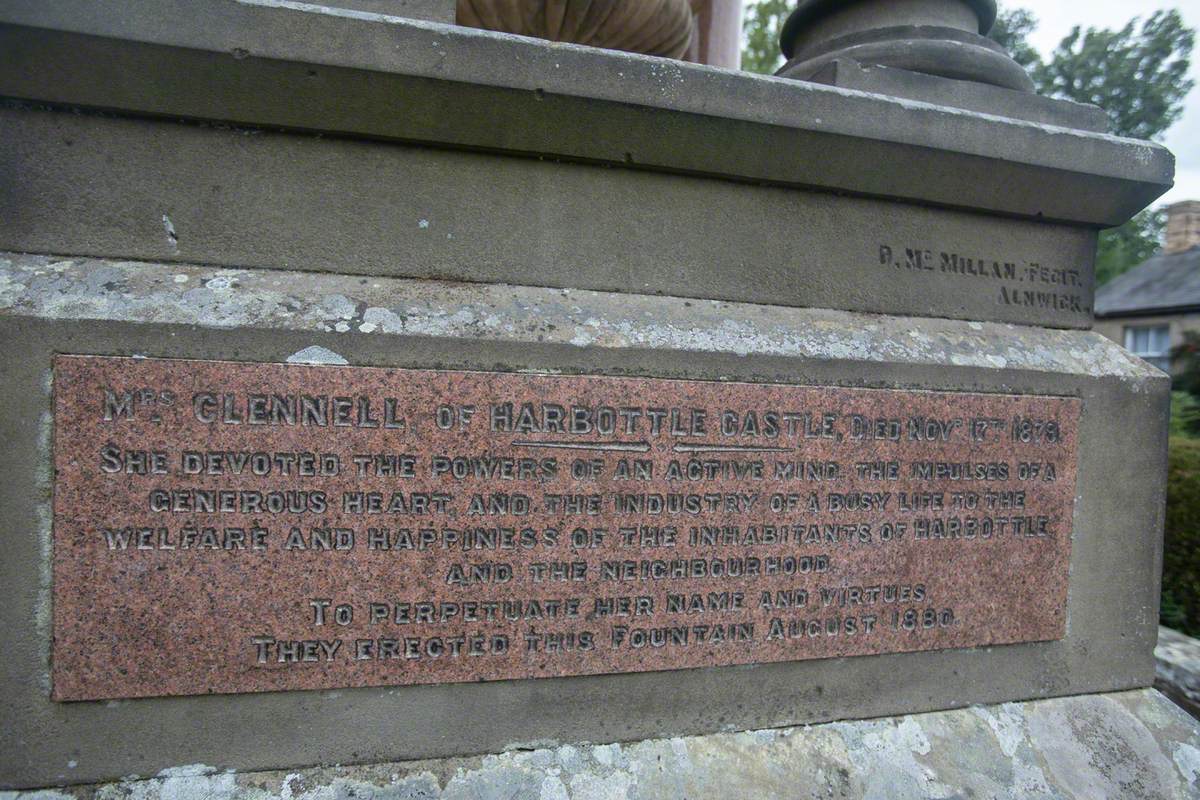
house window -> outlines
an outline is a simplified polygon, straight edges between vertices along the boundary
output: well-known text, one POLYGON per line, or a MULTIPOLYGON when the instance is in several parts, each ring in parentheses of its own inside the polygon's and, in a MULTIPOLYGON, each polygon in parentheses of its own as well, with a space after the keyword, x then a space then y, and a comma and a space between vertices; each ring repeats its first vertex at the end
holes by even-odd
POLYGON ((1160 326, 1146 326, 1128 327, 1124 328, 1125 346, 1128 350, 1166 372, 1170 372, 1170 330, 1168 325, 1160 326))

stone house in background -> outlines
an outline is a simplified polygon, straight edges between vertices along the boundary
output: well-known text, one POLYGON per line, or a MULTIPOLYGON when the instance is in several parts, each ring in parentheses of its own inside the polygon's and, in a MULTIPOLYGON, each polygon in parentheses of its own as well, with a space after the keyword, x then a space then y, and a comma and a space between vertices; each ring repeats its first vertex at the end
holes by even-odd
POLYGON ((1181 342, 1185 331, 1200 331, 1200 201, 1191 200, 1169 206, 1166 241, 1162 252, 1098 289, 1095 302, 1095 329, 1137 355, 1166 371, 1170 371, 1169 351, 1181 342))

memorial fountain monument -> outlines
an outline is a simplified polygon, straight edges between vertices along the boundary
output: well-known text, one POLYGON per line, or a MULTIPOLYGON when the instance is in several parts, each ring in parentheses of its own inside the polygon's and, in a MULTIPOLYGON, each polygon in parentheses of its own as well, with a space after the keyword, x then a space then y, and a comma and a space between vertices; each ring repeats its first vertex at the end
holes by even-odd
POLYGON ((1035 96, 1019 67, 984 36, 996 9, 987 0, 801 1, 782 35, 788 62, 778 78, 455 25, 453 2, 405 0, 128 0, 118 12, 92 0, 12 1, 0 7, 0 372, 4 377, 0 482, 4 641, 0 789, 94 785, 71 793, 316 798, 385 793, 397 797, 1186 797, 1197 791, 1200 731, 1153 689, 1169 379, 1091 330, 1097 232, 1126 221, 1171 187, 1174 159, 1160 145, 1108 136, 1102 110, 1035 96))

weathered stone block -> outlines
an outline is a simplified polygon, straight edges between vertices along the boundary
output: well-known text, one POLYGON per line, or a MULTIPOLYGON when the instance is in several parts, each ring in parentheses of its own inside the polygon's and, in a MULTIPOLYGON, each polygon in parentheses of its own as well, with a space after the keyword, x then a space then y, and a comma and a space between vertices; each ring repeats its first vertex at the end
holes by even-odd
POLYGON ((651 172, 616 171, 592 165, 552 163, 484 154, 266 132, 224 131, 176 123, 86 116, 28 109, 0 109, 0 133, 8 143, 0 162, 22 177, 19 190, 0 197, 0 238, 11 249, 36 252, 71 252, 254 267, 525 284, 868 311, 1083 327, 1090 321, 1095 233, 1087 229, 1012 219, 983 219, 965 212, 651 172))
POLYGON ((0 574, 11 593, 0 620, 12 632, 2 670, 11 710, 0 747, 6 786, 40 785, 65 780, 61 764, 75 761, 70 780, 91 781, 192 762, 253 769, 288 764, 420 758, 501 750, 530 740, 611 741, 717 730, 724 726, 755 728, 950 707, 1029 696, 1043 697, 1146 686, 1152 681, 1160 543, 1145 533, 1161 524, 1164 448, 1131 448, 1128 443, 1164 441, 1167 378, 1094 333, 631 295, 147 263, 8 255, 0 281, 7 408, 0 431, 10 447, 0 486, 4 530, 36 533, 7 537, 0 574), (62 704, 49 700, 51 427, 52 357, 56 353, 275 362, 313 358, 369 366, 597 374, 851 387, 893 387, 1079 398, 1079 457, 1065 639, 988 648, 703 669, 503 682, 62 704), (306 730, 304 737, 278 736, 284 730, 306 730), (113 741, 138 743, 114 751, 113 741))
MULTIPOLYGON (((774 727, 1075 694, 1016 737, 1022 711, 948 717, 949 738, 978 743, 979 773, 1052 798, 1060 785, 1169 794, 1194 781, 1193 735, 1143 694, 1129 703, 1100 694, 1148 686, 1153 678, 1169 379, 1088 329, 1097 230, 1124 222, 1170 186, 1173 158, 1159 146, 1051 125, 1063 108, 1033 105, 1032 121, 306 3, 170 0, 130 0, 118 15, 88 0, 16 1, 0 7, 0 173, 20 176, 1 197, 0 291, 5 461, 0 464, 0 623, 8 633, 0 680, 9 710, 0 737, 0 786, 19 787, 162 774, 169 790, 205 790, 213 770, 452 757, 554 744, 774 727), (826 516, 829 541, 854 553, 807 564, 840 570, 827 586, 806 576, 790 596, 826 598, 834 623, 796 625, 793 643, 736 638, 731 652, 608 652, 552 663, 533 647, 490 669, 417 668, 397 680, 341 662, 324 670, 310 627, 345 627, 349 652, 363 653, 354 614, 373 591, 422 591, 419 614, 386 625, 422 624, 469 580, 502 591, 514 574, 541 575, 521 549, 501 564, 446 565, 445 553, 402 552, 402 569, 343 547, 342 516, 357 512, 343 473, 288 475, 276 492, 257 492, 278 455, 286 463, 416 464, 452 440, 480 463, 504 448, 572 452, 572 479, 606 488, 568 502, 526 504, 485 477, 468 504, 404 541, 464 543, 462 519, 539 515, 539 531, 494 541, 547 542, 550 512, 583 533, 558 550, 621 548, 601 535, 616 509, 611 481, 648 481, 673 452, 812 455, 802 481, 837 480, 850 491, 775 492, 781 516, 826 516), (887 594, 871 585, 906 578, 893 597, 916 598, 919 572, 957 607, 896 609, 888 635, 808 648, 802 637, 870 632, 839 610, 887 594), (900 515, 909 522, 936 510, 937 548, 881 547, 886 481, 937 488, 900 515), (310 509, 322 519, 296 528, 322 557, 258 546, 258 515, 294 516, 310 509), (466 421, 486 402, 490 388, 526 392, 517 423, 474 435, 466 421), (786 398, 822 406, 788 447, 760 440, 786 398), (620 396, 622 410, 671 423, 640 438, 600 429, 603 398, 620 396), (979 522, 962 521, 979 480, 1005 527, 981 554, 979 522), (601 479, 616 446, 646 456, 630 476, 601 479), (342 503, 293 511, 287 494, 336 492, 342 503), (306 390, 311 430, 258 434, 295 415, 306 390), (732 408, 735 426, 717 438, 685 439, 732 408), (561 427, 581 407, 593 439, 561 427), (436 433, 398 427, 421 410, 436 433), (1028 765, 1051 740, 1055 749, 1041 774, 1028 765), (178 547, 188 523, 206 554, 178 547), (395 389, 374 404, 354 387, 395 389), (283 648, 263 625, 291 626, 283 648), (909 450, 931 453, 924 478, 909 450)), ((653 610, 660 587, 633 592, 620 581, 702 580, 723 533, 701 532, 682 571, 645 559, 613 560, 611 609, 653 610)), ((715 525, 736 529, 750 466, 702 478, 715 525)), ((907 720, 844 727, 847 758, 915 725, 907 720)), ((512 459, 520 481, 558 488, 558 468, 512 459)), ((631 549, 667 548, 670 537, 650 520, 629 535, 631 549)), ((587 583, 596 553, 542 571, 587 583)), ((412 487, 432 477, 398 465, 370 478, 412 487)), ((876 794, 881 779, 869 762, 845 790, 876 794)), ((974 787, 961 760, 927 767, 974 787)), ((411 497, 386 508, 398 530, 417 506, 411 497)), ((409 644, 392 636, 384 650, 402 670, 409 644)), ((758 734, 756 744, 801 747, 792 735, 758 734)), ((733 777, 720 753, 703 783, 733 777)), ((385 792, 466 790, 394 782, 385 792)), ((730 611, 696 591, 702 613, 730 611)), ((539 753, 543 790, 554 757, 539 753)))
MULTIPOLYGON (((362 765, 325 766, 268 772, 234 772, 200 764, 167 768, 154 776, 56 791, 6 793, 5 800, 100 800, 117 795, 156 800, 198 796, 218 800, 334 800, 347 796, 437 800, 589 800, 596 798, 655 800, 718 800, 749 796, 759 800, 907 800, 930 797, 986 797, 992 800, 1093 800, 1102 796, 1130 800, 1185 800, 1200 790, 1200 736, 1194 723, 1155 690, 1141 691, 978 706, 953 711, 801 727, 655 739, 632 743, 550 743, 491 756, 362 765)), ((70 776, 74 768, 69 761, 61 775, 70 776)))
POLYGON ((1156 145, 794 81, 776 80, 635 56, 399 20, 321 12, 321 8, 215 2, 200 25, 177 26, 178 0, 143 0, 126 14, 102 16, 72 2, 20 3, 0 10, 0 94, 30 101, 154 116, 157 120, 71 115, 19 106, 4 111, 5 168, 23 174, 22 189, 0 207, 0 246, 16 250, 542 285, 1074 327, 1090 324, 1096 229, 1125 221, 1170 186, 1171 156, 1156 145), (217 122, 234 130, 164 121, 163 117, 217 122))

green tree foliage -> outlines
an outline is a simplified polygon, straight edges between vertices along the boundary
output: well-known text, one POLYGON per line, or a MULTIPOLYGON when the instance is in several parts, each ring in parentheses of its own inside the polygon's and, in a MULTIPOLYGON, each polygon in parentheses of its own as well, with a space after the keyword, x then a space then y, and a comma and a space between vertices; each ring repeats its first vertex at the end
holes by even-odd
MULTIPOLYGON (((1187 79, 1195 32, 1185 26, 1178 10, 1156 12, 1144 22, 1136 17, 1119 30, 1074 27, 1045 62, 1028 43, 1028 37, 1037 27, 1037 19, 1025 9, 1003 10, 990 36, 1008 49, 1029 72, 1041 94, 1097 105, 1108 112, 1112 134, 1147 139, 1159 137, 1181 116, 1185 99, 1194 83, 1187 79)), ((1165 217, 1161 211, 1147 209, 1122 226, 1101 232, 1096 263, 1098 285, 1102 285, 1154 255, 1160 249, 1165 217)))
POLYGON ((1194 438, 1196 433, 1200 430, 1200 401, 1194 395, 1182 390, 1171 391, 1169 427, 1170 436, 1194 438))
POLYGON ((1027 39, 1036 30, 1038 23, 1037 18, 1030 12, 1024 9, 1005 10, 1000 13, 988 37, 1004 47, 1017 62, 1028 71, 1042 64, 1041 56, 1027 39))
MULTIPOLYGON (((1157 11, 1146 20, 1136 17, 1119 30, 1074 27, 1045 62, 1028 41, 1038 24, 1036 17, 1026 9, 1003 9, 989 36, 1006 48, 1019 63, 1029 70, 1041 94, 1098 105, 1110 115, 1113 134, 1151 140, 1162 135, 1182 114, 1183 102, 1194 83, 1187 78, 1196 33, 1186 26, 1178 10, 1157 11)), ((766 74, 776 71, 782 61, 777 42, 784 22, 794 6, 793 0, 758 0, 748 6, 743 24, 744 32, 743 69, 766 74)))
POLYGON ((1159 252, 1166 223, 1166 209, 1146 209, 1122 226, 1102 231, 1099 242, 1096 263, 1096 285, 1103 285, 1159 252))
MULTIPOLYGON (((1023 8, 1003 10, 989 36, 1004 46, 1031 75, 1041 94, 1098 105, 1109 114, 1113 134, 1148 139, 1160 137, 1182 114, 1184 101, 1193 84, 1187 77, 1196 32, 1186 27, 1178 10, 1157 11, 1147 19, 1135 18, 1119 30, 1075 27, 1045 61, 1029 43, 1029 36, 1037 29, 1037 17, 1023 8)), ((1102 232, 1097 257, 1097 278, 1100 286, 1158 252, 1164 219, 1160 212, 1146 210, 1121 227, 1102 232)), ((794 5, 793 0, 759 0, 748 5, 744 26, 743 69, 761 73, 774 73, 783 62, 778 47, 780 29, 794 5)), ((1080 6, 1080 15, 1087 15, 1086 6, 1080 6)))
POLYGON ((1172 437, 1168 452, 1167 502, 1164 544, 1161 619, 1164 624, 1193 636, 1200 635, 1200 441, 1172 437))
POLYGON ((793 0, 758 0, 747 7, 743 22, 743 48, 741 65, 743 70, 764 74, 772 74, 784 63, 779 47, 779 39, 783 23, 794 7, 793 0))
POLYGON ((1151 140, 1161 136, 1182 114, 1183 102, 1194 83, 1187 78, 1195 35, 1194 31, 1186 27, 1178 10, 1157 11, 1144 21, 1134 18, 1118 31, 1090 28, 1083 32, 1078 25, 1063 39, 1046 63, 1034 66, 1033 77, 1041 93, 1100 106, 1109 114, 1113 134, 1151 140))
POLYGON ((1184 331, 1180 343, 1170 350, 1170 358, 1175 377, 1174 382, 1175 388, 1200 397, 1200 334, 1193 331, 1184 331))
POLYGON ((1175 390, 1171 392, 1170 433, 1162 590, 1160 616, 1162 624, 1194 636, 1200 635, 1200 442, 1196 438, 1200 431, 1200 402, 1194 392, 1200 391, 1200 335, 1187 331, 1182 342, 1171 351, 1172 364, 1176 367, 1175 390))

